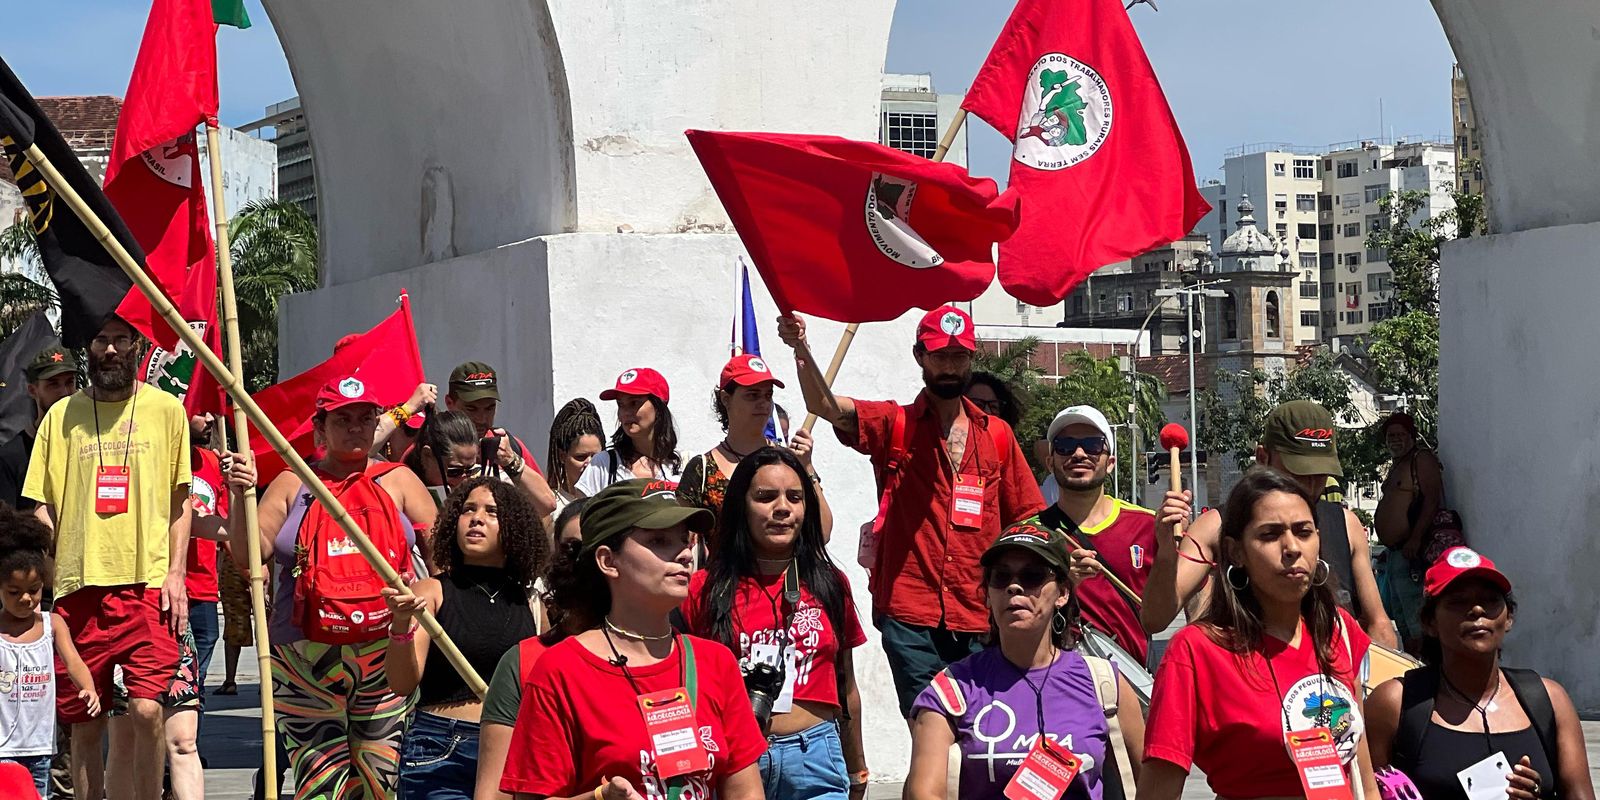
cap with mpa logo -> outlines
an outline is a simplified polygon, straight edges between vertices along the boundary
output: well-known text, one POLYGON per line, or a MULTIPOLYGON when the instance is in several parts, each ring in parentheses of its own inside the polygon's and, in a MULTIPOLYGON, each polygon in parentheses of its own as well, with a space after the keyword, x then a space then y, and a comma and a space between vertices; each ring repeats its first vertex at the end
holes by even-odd
POLYGON ((77 361, 71 351, 59 346, 51 346, 40 351, 24 369, 25 377, 28 382, 34 383, 51 378, 64 373, 77 371, 77 361))
POLYGON ((601 392, 600 396, 602 400, 614 400, 623 395, 654 396, 666 403, 670 401, 670 390, 664 377, 654 369, 642 367, 625 370, 619 375, 613 388, 601 392))
POLYGON ((1464 578, 1482 578, 1506 593, 1511 593, 1511 583, 1490 559, 1465 546, 1457 546, 1446 550, 1425 574, 1424 587, 1425 594, 1431 597, 1437 597, 1447 590, 1452 583, 1464 578))
POLYGON ((449 379, 449 394, 455 397, 459 402, 468 403, 483 399, 499 400, 496 370, 483 362, 466 362, 454 368, 449 379))
POLYGON ((1343 477, 1336 444, 1336 423, 1331 413, 1318 403, 1308 400, 1297 400, 1281 404, 1272 410, 1267 417, 1261 443, 1264 448, 1279 455, 1285 468, 1292 474, 1300 476, 1325 475, 1343 477))
POLYGON ((678 505, 676 497, 677 483, 670 481, 637 478, 616 483, 602 490, 587 502, 581 513, 582 551, 588 553, 635 529, 660 530, 686 523, 690 530, 702 534, 710 530, 716 518, 708 509, 678 505))
POLYGON ((780 388, 784 388, 784 384, 774 376, 763 359, 755 355, 745 354, 733 357, 724 367, 720 375, 718 387, 726 387, 731 383, 741 386, 753 386, 769 382, 780 388))
POLYGON ((930 351, 951 347, 959 347, 969 351, 976 351, 975 327, 971 318, 967 313, 954 306, 946 305, 928 312, 922 319, 918 326, 917 339, 924 349, 930 351))
POLYGON ((1066 538, 1061 532, 1041 525, 1035 518, 1010 525, 986 550, 979 561, 984 567, 991 566, 1003 551, 1009 548, 1023 549, 1038 556, 1062 573, 1067 573, 1070 563, 1070 552, 1066 538))

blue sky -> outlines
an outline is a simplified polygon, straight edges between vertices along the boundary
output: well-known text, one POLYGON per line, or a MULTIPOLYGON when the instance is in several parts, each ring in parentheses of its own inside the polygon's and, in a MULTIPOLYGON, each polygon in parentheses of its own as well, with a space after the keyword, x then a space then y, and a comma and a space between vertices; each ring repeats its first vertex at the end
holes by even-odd
MULTIPOLYGON (((1143 4, 1132 11, 1134 21, 1185 134, 1200 178, 1219 177, 1223 151, 1242 144, 1272 140, 1317 145, 1380 135, 1448 134, 1452 54, 1429 4, 1418 0, 1342 0, 1332 3, 1303 0, 1159 0, 1160 13, 1143 4)), ((149 3, 124 0, 75 0, 34 7, 33 36, 11 36, 3 56, 36 95, 124 93, 149 3)), ((885 68, 892 71, 931 73, 939 91, 964 91, 1010 11, 1011 4, 997 0, 899 0, 885 68)), ((222 29, 219 41, 222 121, 236 125, 258 118, 265 106, 296 94, 288 67, 259 0, 245 0, 255 25, 249 30, 222 29)), ((1002 177, 1007 167, 1008 144, 976 120, 969 148, 973 173, 1002 177)))

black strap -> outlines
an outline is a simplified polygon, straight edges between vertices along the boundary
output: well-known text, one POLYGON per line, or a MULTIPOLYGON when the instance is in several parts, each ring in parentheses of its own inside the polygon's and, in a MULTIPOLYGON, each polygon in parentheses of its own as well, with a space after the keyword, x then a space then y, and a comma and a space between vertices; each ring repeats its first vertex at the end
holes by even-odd
POLYGON ((1501 668, 1538 737, 1551 769, 1556 775, 1560 775, 1555 715, 1548 691, 1538 673, 1532 670, 1513 668, 1501 668))
MULTIPOLYGON (((1441 685, 1441 673, 1435 665, 1408 670, 1403 677, 1403 691, 1399 723, 1392 745, 1392 762, 1403 771, 1417 764, 1434 709, 1436 696, 1441 685)), ((1501 668, 1539 740, 1552 771, 1559 775, 1559 766, 1555 714, 1547 689, 1538 673, 1528 669, 1501 668)))

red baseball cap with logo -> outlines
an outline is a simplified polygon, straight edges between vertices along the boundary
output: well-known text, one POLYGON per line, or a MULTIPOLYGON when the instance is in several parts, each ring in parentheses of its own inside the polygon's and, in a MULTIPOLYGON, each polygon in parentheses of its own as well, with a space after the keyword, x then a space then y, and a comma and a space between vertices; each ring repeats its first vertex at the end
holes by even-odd
POLYGON ((774 376, 763 359, 756 355, 745 354, 735 356, 725 365, 720 375, 718 386, 725 387, 732 383, 741 386, 753 386, 769 382, 780 388, 784 388, 785 384, 774 376))
POLYGON ((623 395, 655 396, 664 403, 670 402, 669 389, 666 379, 654 369, 643 367, 628 369, 619 375, 613 388, 601 392, 600 396, 601 400, 614 400, 623 395))
POLYGON ((918 342, 928 351, 943 349, 947 347, 959 347, 969 351, 976 351, 975 327, 970 315, 955 306, 946 305, 928 312, 922 319, 918 326, 917 335, 918 342))
POLYGON ((384 404, 375 396, 363 381, 353 375, 342 378, 337 378, 324 385, 317 394, 315 406, 318 411, 330 411, 350 405, 363 404, 371 404, 381 408, 384 404))
POLYGON ((1482 578, 1506 593, 1511 593, 1511 583, 1490 559, 1465 546, 1456 546, 1446 550, 1425 574, 1424 591, 1427 596, 1438 597, 1453 583, 1464 578, 1482 578))

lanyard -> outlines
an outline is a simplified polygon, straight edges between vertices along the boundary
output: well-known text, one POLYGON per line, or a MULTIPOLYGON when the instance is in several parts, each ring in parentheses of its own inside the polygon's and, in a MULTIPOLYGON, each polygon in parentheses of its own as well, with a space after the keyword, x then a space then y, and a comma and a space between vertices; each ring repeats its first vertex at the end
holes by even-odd
MULTIPOLYGON (((679 636, 674 639, 678 651, 680 668, 683 679, 682 683, 688 693, 691 710, 697 707, 697 691, 698 677, 691 643, 687 638, 679 636)), ((638 698, 645 694, 635 680, 626 664, 627 660, 618 651, 609 631, 602 627, 602 631, 614 658, 613 663, 619 667, 638 698)), ((662 786, 666 787, 668 800, 680 800, 685 784, 683 780, 675 778, 670 781, 662 779, 656 767, 652 764, 651 771, 653 776, 662 786)), ((641 719, 646 725, 647 731, 649 723, 640 708, 641 719)))
MULTIPOLYGON (((1274 668, 1269 657, 1263 652, 1262 657, 1267 666, 1273 684, 1274 692, 1280 702, 1280 711, 1282 715, 1284 733, 1292 733, 1292 728, 1288 710, 1284 707, 1286 698, 1277 680, 1274 668)), ((1327 696, 1328 692, 1327 685, 1327 675, 1319 669, 1318 674, 1322 696, 1327 696)), ((1309 627, 1306 632, 1306 636, 1309 637, 1309 627)))
MULTIPOLYGON (((123 467, 127 466, 131 457, 131 441, 134 430, 134 418, 136 414, 138 391, 136 387, 132 397, 132 404, 130 408, 129 428, 125 445, 123 467)), ((98 416, 98 400, 90 393, 95 423, 95 429, 97 460, 97 465, 103 469, 103 447, 101 443, 101 428, 98 416)))
POLYGON ((1059 650, 1052 647, 1053 655, 1051 661, 1040 684, 1036 686, 1028 675, 1028 671, 1005 659, 1006 663, 1016 669, 1022 679, 1034 693, 1036 698, 1036 708, 1039 736, 1044 738, 1046 731, 1043 701, 1043 690, 1048 684, 1055 665, 1059 662, 1061 654, 1059 650))

